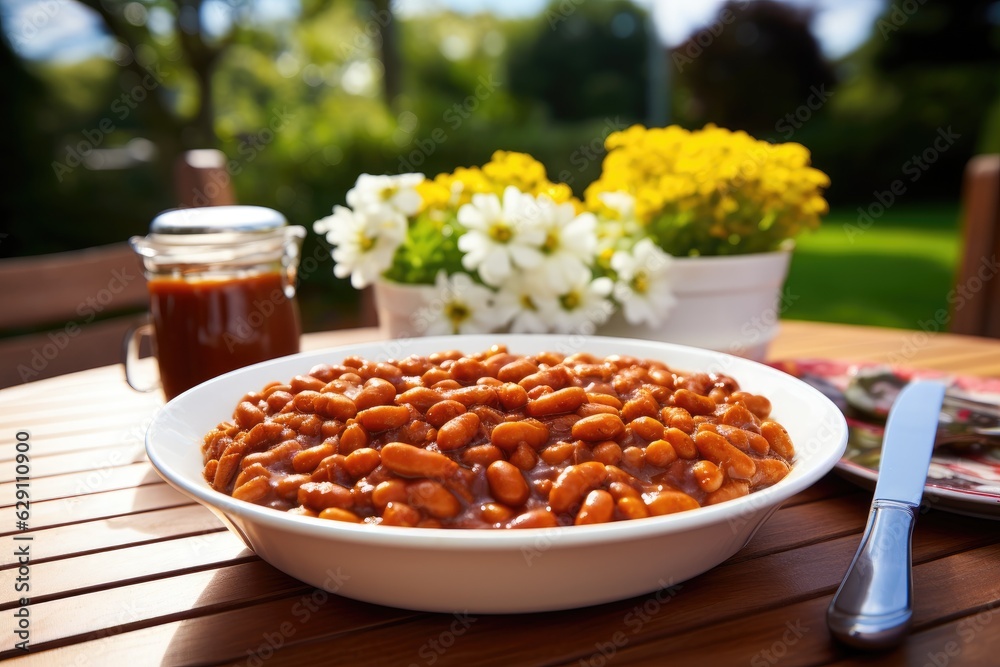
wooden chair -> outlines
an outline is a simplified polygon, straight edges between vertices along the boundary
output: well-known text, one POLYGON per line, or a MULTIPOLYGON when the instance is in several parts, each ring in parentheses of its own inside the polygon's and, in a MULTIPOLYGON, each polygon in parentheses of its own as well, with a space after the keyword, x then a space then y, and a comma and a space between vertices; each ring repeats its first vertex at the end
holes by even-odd
POLYGON ((227 158, 223 152, 213 149, 202 149, 184 152, 175 164, 174 181, 175 198, 180 207, 195 207, 233 205, 237 202, 231 183, 231 177, 226 167, 227 158))
POLYGON ((952 317, 949 329, 954 333, 1000 338, 1000 243, 1000 153, 975 156, 966 167, 963 188, 963 233, 962 250, 952 304, 952 317))
POLYGON ((0 282, 5 288, 0 292, 0 332, 7 334, 0 342, 0 388, 121 361, 122 342, 127 331, 148 307, 146 284, 140 260, 125 243, 77 251, 0 261, 0 282))
MULTIPOLYGON (((112 245, 56 254, 0 260, 0 374, 0 388, 122 361, 122 345, 128 329, 141 320, 148 307, 148 296, 141 261, 124 241, 112 245)), ((235 200, 224 154, 213 149, 184 152, 176 164, 174 190, 179 206, 205 206, 233 204, 235 200)))

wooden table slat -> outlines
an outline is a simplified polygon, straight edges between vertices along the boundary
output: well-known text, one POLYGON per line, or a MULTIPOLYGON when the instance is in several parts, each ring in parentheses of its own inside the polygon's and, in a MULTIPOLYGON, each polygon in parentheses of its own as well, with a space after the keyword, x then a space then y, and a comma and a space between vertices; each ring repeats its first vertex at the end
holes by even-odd
MULTIPOLYGON (((23 532, 17 535, 23 538, 32 537, 32 562, 37 564, 46 560, 147 542, 223 529, 223 524, 216 516, 197 505, 187 505, 179 507, 127 515, 96 521, 73 524, 47 529, 23 532)), ((0 569, 8 568, 17 563, 16 554, 11 550, 0 555, 0 569)))
MULTIPOLYGON (((281 647, 302 639, 307 631, 312 637, 317 628, 326 636, 341 636, 368 627, 394 626, 401 620, 416 616, 415 612, 357 602, 329 594, 319 589, 304 589, 301 593, 290 597, 183 621, 175 621, 129 632, 114 627, 109 635, 46 652, 47 657, 56 663, 89 660, 91 664, 123 664, 138 655, 148 656, 149 664, 160 664, 161 659, 172 665, 215 664, 254 658, 262 662, 274 655, 274 646, 281 647)), ((337 656, 344 664, 361 664, 349 662, 351 655, 337 656)), ((15 655, 10 664, 16 665, 26 658, 15 655)))
MULTIPOLYGON (((105 447, 59 455, 43 457, 31 457, 31 477, 35 480, 58 475, 87 472, 109 467, 147 461, 144 444, 140 441, 129 444, 110 444, 105 447)), ((14 482, 17 476, 12 465, 0 472, 0 483, 14 482)))
POLYGON ((34 427, 22 426, 13 427, 8 430, 12 435, 21 429, 27 430, 32 437, 40 436, 54 437, 79 434, 98 433, 104 433, 110 435, 111 444, 119 444, 123 441, 130 442, 138 438, 141 443, 144 436, 147 419, 153 412, 139 413, 143 416, 139 419, 137 413, 124 413, 106 416, 96 415, 73 422, 53 422, 49 419, 38 419, 32 423, 39 425, 34 427))
POLYGON ((17 385, 3 390, 4 405, 30 409, 52 404, 54 396, 59 396, 99 407, 103 405, 102 400, 108 396, 125 397, 129 402, 141 400, 157 400, 157 395, 153 392, 145 394, 131 390, 125 382, 123 367, 119 365, 104 367, 71 373, 54 378, 17 385), (53 393, 52 386, 59 386, 59 392, 53 393))
MULTIPOLYGON (((137 421, 127 430, 119 431, 99 430, 87 433, 80 433, 61 436, 54 436, 43 433, 31 433, 32 451, 32 459, 36 456, 40 459, 90 450, 99 450, 110 445, 116 445, 136 443, 144 443, 145 429, 148 421, 137 421)), ((0 470, 12 470, 12 463, 16 455, 16 450, 12 445, 0 446, 0 470)))
MULTIPOLYGON (((132 418, 141 413, 153 414, 163 403, 162 398, 152 395, 138 394, 131 400, 123 400, 120 391, 90 392, 82 391, 65 395, 62 401, 34 402, 18 405, 12 410, 5 400, 4 405, 7 409, 0 416, 0 433, 6 433, 27 426, 36 426, 58 421, 71 422, 87 419, 105 412, 108 398, 113 397, 117 400, 120 411, 132 418)), ((35 433, 36 438, 41 433, 35 433)))
POLYGON ((801 548, 807 545, 856 534, 859 532, 857 514, 867 514, 871 498, 858 494, 848 496, 836 498, 825 501, 780 508, 756 533, 750 543, 733 557, 733 561, 801 548), (811 529, 807 532, 798 529, 804 525, 809 525, 811 529))
MULTIPOLYGON (((121 627, 126 630, 150 626, 150 621, 167 622, 225 610, 234 606, 251 606, 274 599, 309 593, 312 588, 259 561, 255 561, 194 572, 164 579, 135 583, 126 588, 112 588, 32 605, 34 641, 39 647, 49 644, 65 643, 67 638, 90 639, 104 628, 121 627), (87 614, 74 613, 81 608, 92 610, 87 614)), ((0 622, 0 635, 9 636, 11 632, 4 632, 3 624, 10 625, 12 617, 5 613, 0 622)))
MULTIPOLYGON (((77 523, 153 510, 194 504, 193 500, 177 491, 165 483, 159 483, 92 494, 32 503, 30 524, 36 530, 73 523, 77 523)), ((18 532, 13 525, 0 535, 10 535, 18 532)))
MULTIPOLYGON (((145 484, 161 483, 162 479, 148 462, 121 465, 116 457, 108 456, 106 464, 89 471, 70 473, 31 480, 31 496, 34 503, 119 489, 131 488, 145 484)), ((15 482, 0 483, 0 508, 13 506, 14 502, 15 482)))
MULTIPOLYGON (((186 571, 241 562, 255 556, 242 542, 227 530, 165 540, 34 564, 32 568, 33 580, 31 591, 31 599, 40 601, 74 595, 81 591, 127 585, 132 582, 172 576, 186 571)), ((16 569, 0 570, 0 590, 13 590, 16 569)), ((2 607, 9 607, 13 603, 5 603, 2 607)))

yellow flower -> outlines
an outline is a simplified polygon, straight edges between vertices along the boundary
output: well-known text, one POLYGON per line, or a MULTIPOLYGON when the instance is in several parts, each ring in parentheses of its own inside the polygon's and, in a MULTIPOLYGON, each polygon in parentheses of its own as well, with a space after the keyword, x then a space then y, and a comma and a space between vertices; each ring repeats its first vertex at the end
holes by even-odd
POLYGON ((572 202, 579 212, 583 210, 582 204, 574 196, 568 184, 549 182, 544 165, 528 154, 499 150, 493 153, 491 160, 481 167, 457 167, 454 172, 438 174, 426 188, 429 196, 427 208, 448 207, 455 210, 469 202, 474 194, 489 193, 501 196, 508 186, 514 186, 522 192, 536 196, 544 194, 557 203, 572 202), (442 199, 442 192, 450 193, 447 198, 442 199))
POLYGON ((437 180, 424 180, 416 186, 416 191, 420 195, 422 203, 421 210, 417 213, 430 209, 442 208, 448 205, 451 197, 451 191, 447 185, 437 180))
POLYGON ((628 193, 635 199, 635 217, 670 254, 722 254, 773 250, 804 229, 815 229, 828 208, 820 190, 830 185, 826 174, 809 166, 809 151, 799 143, 772 144, 757 140, 742 131, 733 132, 710 124, 698 131, 689 131, 680 127, 646 128, 639 124, 609 135, 605 143, 607 152, 599 179, 590 185, 585 192, 586 208, 599 216, 608 214, 601 195, 614 192, 628 193))

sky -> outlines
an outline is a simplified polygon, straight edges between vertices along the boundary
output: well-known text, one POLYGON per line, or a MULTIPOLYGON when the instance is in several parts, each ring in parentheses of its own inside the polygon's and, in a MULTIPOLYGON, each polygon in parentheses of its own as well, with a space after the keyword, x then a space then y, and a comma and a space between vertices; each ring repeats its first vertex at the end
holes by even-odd
MULTIPOLYGON (((110 55, 113 45, 96 13, 73 0, 0 0, 4 29, 17 52, 25 58, 75 60, 98 54, 110 55)), ((812 28, 825 54, 831 58, 837 58, 850 52, 865 41, 873 30, 877 18, 885 9, 888 0, 782 0, 790 4, 814 8, 815 16, 812 28)), ((724 0, 635 0, 652 13, 661 40, 668 46, 679 44, 692 33, 717 21, 724 0)), ((468 14, 487 10, 508 17, 532 16, 544 10, 548 0, 395 0, 394 9, 402 15, 426 13, 445 8, 468 14)), ((257 0, 260 14, 266 18, 288 18, 294 16, 298 6, 296 0, 257 0)), ((209 15, 222 16, 224 12, 212 11, 209 1, 209 15)), ((135 11, 145 11, 139 3, 133 3, 135 11)), ((565 0, 571 3, 597 0, 565 0)), ((218 0, 215 4, 223 6, 225 0, 218 0)))
MULTIPOLYGON (((888 0, 781 0, 788 4, 814 8, 816 14, 812 28, 825 54, 832 59, 849 53, 866 41, 873 29, 877 19, 887 7, 888 0)), ((661 39, 667 47, 679 45, 692 33, 717 21, 722 7, 726 0, 633 0, 652 13, 661 39)), ((433 8, 446 7, 465 12, 480 11, 485 8, 499 15, 508 16, 523 16, 537 14, 547 6, 549 0, 398 0, 399 12, 427 11, 433 8)), ((571 3, 580 2, 585 0, 564 0, 571 3)))

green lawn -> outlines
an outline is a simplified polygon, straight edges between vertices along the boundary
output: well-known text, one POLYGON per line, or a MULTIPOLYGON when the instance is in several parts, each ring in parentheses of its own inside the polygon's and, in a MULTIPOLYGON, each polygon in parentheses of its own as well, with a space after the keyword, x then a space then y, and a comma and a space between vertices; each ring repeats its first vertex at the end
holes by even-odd
POLYGON ((930 319, 939 308, 948 308, 947 293, 953 287, 960 246, 958 205, 931 204, 907 207, 896 205, 864 227, 856 208, 831 211, 820 230, 799 237, 785 288, 791 302, 782 316, 786 318, 918 329, 918 321, 930 319))

